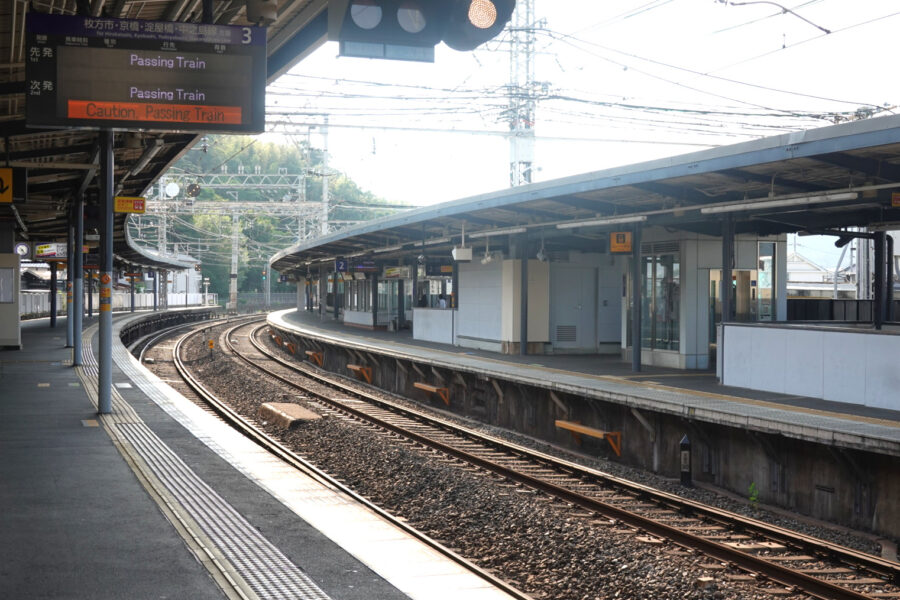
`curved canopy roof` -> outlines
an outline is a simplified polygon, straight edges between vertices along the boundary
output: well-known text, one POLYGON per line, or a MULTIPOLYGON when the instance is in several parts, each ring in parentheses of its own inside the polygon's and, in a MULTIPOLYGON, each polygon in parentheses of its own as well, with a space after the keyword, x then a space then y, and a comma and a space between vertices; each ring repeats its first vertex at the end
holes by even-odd
POLYGON ((272 268, 298 277, 335 259, 362 256, 393 261, 419 253, 449 255, 449 249, 462 243, 462 232, 479 246, 489 237, 491 250, 508 250, 510 242, 541 240, 551 252, 554 248, 597 249, 611 230, 631 227, 633 223, 719 236, 723 218, 733 218, 737 232, 756 232, 763 235, 803 231, 821 233, 848 226, 874 226, 900 220, 900 208, 892 207, 891 190, 900 191, 900 116, 889 116, 771 137, 693 153, 508 189, 393 215, 288 248, 269 259, 272 268))
MULTIPOLYGON (((25 127, 25 73, 24 42, 26 8, 63 14, 75 14, 79 7, 94 16, 188 22, 200 22, 200 3, 195 0, 63 0, 38 3, 0 1, 0 53, 7 61, 0 70, 0 141, 6 166, 28 169, 27 185, 29 194, 27 203, 0 206, 0 219, 15 223, 17 239, 39 242, 64 241, 73 198, 85 192, 89 206, 95 202, 98 192, 99 132, 87 129, 34 129, 25 127)), ((115 133, 115 184, 123 196, 141 196, 199 137, 191 133, 146 130, 135 134, 115 133)), ((272 81, 324 41, 327 33, 326 0, 278 0, 277 19, 267 27, 267 80, 272 81)), ((125 234, 126 215, 116 215, 114 253, 120 262, 153 267, 183 268, 180 262, 135 248, 125 234)), ((213 3, 215 24, 246 25, 245 0, 218 0, 213 3)), ((88 217, 85 231, 90 232, 98 226, 88 217)))

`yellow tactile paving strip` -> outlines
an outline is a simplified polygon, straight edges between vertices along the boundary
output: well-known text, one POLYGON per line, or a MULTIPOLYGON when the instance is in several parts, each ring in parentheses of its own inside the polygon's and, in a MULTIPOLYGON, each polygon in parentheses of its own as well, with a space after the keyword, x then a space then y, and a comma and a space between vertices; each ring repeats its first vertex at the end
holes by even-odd
POLYGON ((277 459, 221 421, 205 412, 144 368, 122 346, 115 346, 112 358, 125 375, 147 396, 212 450, 283 503, 302 519, 317 529, 413 600, 454 600, 461 598, 476 600, 509 600, 511 596, 477 576, 338 491, 277 459))

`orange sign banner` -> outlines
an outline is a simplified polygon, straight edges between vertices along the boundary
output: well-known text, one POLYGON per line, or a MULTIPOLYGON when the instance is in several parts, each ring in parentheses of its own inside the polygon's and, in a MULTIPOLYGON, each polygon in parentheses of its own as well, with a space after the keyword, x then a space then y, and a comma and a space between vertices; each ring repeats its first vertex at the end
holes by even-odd
POLYGON ((144 197, 136 197, 116 196, 114 199, 114 213, 135 213, 144 214, 146 205, 144 197))
POLYGON ((609 237, 610 249, 610 253, 632 253, 632 232, 612 232, 609 237))
POLYGON ((214 106, 102 101, 69 100, 67 117, 77 119, 111 120, 203 124, 223 124, 240 125, 242 121, 241 106, 214 106))

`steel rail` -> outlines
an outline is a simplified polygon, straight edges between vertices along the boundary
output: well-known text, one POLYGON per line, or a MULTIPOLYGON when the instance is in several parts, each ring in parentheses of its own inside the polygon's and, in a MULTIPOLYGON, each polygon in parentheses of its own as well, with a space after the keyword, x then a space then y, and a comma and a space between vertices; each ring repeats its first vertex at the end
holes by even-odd
MULTIPOLYGON (((849 548, 821 539, 710 506, 578 464, 494 437, 458 427, 416 410, 395 404, 346 384, 341 381, 301 367, 274 354, 251 336, 250 341, 258 351, 287 368, 348 393, 356 394, 384 408, 394 411, 412 419, 424 421, 452 432, 509 452, 520 454, 561 471, 594 478, 683 513, 701 516, 726 526, 758 534, 770 539, 819 556, 828 556, 833 560, 840 561, 855 568, 863 568, 889 582, 900 584, 900 563, 849 548)), ((253 331, 254 335, 264 329, 264 325, 253 331)))
MULTIPOLYGON (((256 428, 253 424, 220 400, 195 377, 190 372, 181 360, 180 355, 182 344, 200 332, 195 332, 181 337, 173 349, 173 357, 177 370, 188 385, 197 394, 223 419, 257 444, 277 457, 306 475, 326 486, 337 490, 376 513, 382 518, 492 585, 502 590, 516 600, 535 600, 530 596, 517 589, 444 546, 438 542, 382 509, 310 463, 279 442, 256 428)), ((248 324, 241 323, 223 332, 225 346, 236 356, 240 356, 230 344, 230 335, 237 329, 248 324)))
MULTIPOLYGON (((201 323, 196 322, 188 322, 175 325, 152 333, 137 340, 135 344, 144 343, 138 357, 138 362, 143 363, 146 354, 149 348, 154 346, 163 338, 173 334, 178 331, 195 327, 201 323)), ((207 326, 216 326, 228 321, 229 317, 223 317, 218 319, 203 321, 202 323, 207 326)))
MULTIPOLYGON (((697 550, 720 561, 734 564, 747 571, 824 600, 862 600, 870 597, 845 587, 794 570, 714 541, 697 536, 529 475, 525 474, 385 421, 352 406, 336 403, 329 398, 314 391, 302 388, 306 392, 334 404, 338 404, 341 410, 393 432, 499 475, 554 496, 590 511, 605 515, 661 538, 668 539, 684 547, 697 550)), ((427 415, 392 405, 354 388, 317 375, 320 380, 341 390, 409 414, 410 418, 434 422, 427 415)), ((666 504, 674 504, 679 508, 702 509, 715 518, 733 524, 732 514, 725 511, 709 510, 698 503, 688 502, 674 495, 657 493, 666 504)), ((303 387, 239 354, 235 354, 247 363, 294 387, 303 387)), ((250 338, 255 348, 284 366, 297 369, 270 353, 254 340, 252 336, 267 326, 263 325, 254 330, 250 338)), ((741 517, 740 524, 752 525, 762 533, 767 533, 769 528, 765 524, 741 517)), ((795 536, 811 540, 815 539, 778 528, 792 546, 796 547, 795 536)), ((818 549, 829 553, 848 550, 834 544, 824 542, 818 549)), ((899 566, 889 561, 875 560, 876 564, 891 566, 895 569, 899 566)), ((641 486, 640 495, 656 491, 641 486)), ((440 427, 447 428, 447 424, 440 422, 440 427)))

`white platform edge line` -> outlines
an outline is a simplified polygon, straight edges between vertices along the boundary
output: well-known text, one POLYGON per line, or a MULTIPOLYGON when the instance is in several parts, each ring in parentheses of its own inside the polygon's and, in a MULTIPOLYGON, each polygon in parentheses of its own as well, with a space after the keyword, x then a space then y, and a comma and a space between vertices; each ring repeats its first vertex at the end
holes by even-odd
POLYGON ((508 595, 383 519, 375 513, 336 491, 288 467, 224 423, 211 416, 144 367, 117 341, 112 356, 123 373, 160 407, 218 455, 285 505, 289 509, 413 600, 433 600, 436 592, 450 597, 462 597, 479 589, 479 598, 510 599, 508 595), (398 541, 397 552, 385 553, 360 536, 358 527, 363 523, 375 532, 376 539, 398 541), (435 588, 435 577, 440 578, 442 586, 448 583, 451 572, 459 588, 454 592, 442 587, 439 592, 435 588))

